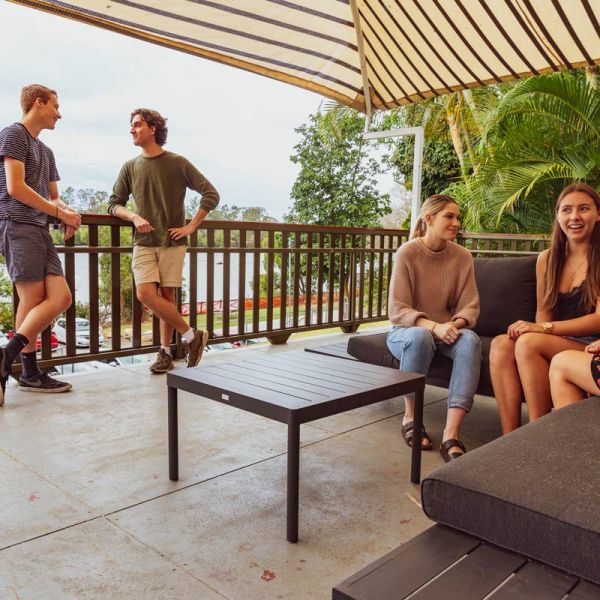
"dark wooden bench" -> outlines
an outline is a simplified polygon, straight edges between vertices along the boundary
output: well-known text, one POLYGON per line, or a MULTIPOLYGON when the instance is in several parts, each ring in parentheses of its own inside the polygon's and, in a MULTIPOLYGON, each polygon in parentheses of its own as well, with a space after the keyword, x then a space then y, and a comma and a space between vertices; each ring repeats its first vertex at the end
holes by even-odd
POLYGON ((442 525, 435 525, 358 572, 333 588, 332 600, 401 600, 410 596, 411 600, 501 600, 561 600, 568 593, 568 600, 600 600, 600 587, 570 574, 547 566, 516 553, 505 550, 459 531, 442 525))

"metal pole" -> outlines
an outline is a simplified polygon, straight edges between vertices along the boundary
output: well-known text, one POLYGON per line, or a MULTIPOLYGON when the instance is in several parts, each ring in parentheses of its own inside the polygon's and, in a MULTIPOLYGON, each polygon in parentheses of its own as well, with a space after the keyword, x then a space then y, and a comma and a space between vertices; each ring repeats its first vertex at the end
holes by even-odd
POLYGON ((414 230, 415 224, 420 211, 421 201, 422 166, 423 160, 424 138, 424 128, 420 126, 416 127, 404 128, 365 133, 363 139, 370 140, 408 136, 414 136, 415 142, 413 164, 413 183, 411 209, 411 235, 414 230))

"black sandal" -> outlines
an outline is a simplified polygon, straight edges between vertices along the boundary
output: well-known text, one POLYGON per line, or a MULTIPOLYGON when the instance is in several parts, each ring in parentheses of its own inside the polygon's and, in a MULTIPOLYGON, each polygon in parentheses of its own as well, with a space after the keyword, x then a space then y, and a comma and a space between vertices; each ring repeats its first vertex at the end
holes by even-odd
MULTIPOLYGON (((408 446, 412 448, 413 428, 414 421, 411 421, 407 423, 402 425, 402 434, 403 438, 408 446)), ((422 448, 421 449, 425 451, 429 451, 433 449, 433 444, 424 427, 422 427, 422 442, 425 440, 429 443, 426 447, 421 443, 422 448)))
POLYGON ((440 449, 440 453, 442 457, 446 463, 461 457, 466 453, 466 449, 462 441, 455 439, 449 439, 441 444, 440 449), (454 447, 459 447, 463 452, 454 452, 450 453, 449 450, 454 447))

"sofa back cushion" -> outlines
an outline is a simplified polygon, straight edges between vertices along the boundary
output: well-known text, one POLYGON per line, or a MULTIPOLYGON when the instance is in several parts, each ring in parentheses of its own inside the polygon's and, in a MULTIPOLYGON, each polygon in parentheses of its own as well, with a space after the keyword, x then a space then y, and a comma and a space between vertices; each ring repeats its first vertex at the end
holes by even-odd
POLYGON ((475 276, 480 297, 481 312, 475 330, 481 336, 493 336, 505 333, 509 325, 518 320, 535 321, 536 303, 536 284, 535 269, 537 256, 522 257, 474 258, 474 264, 475 276))

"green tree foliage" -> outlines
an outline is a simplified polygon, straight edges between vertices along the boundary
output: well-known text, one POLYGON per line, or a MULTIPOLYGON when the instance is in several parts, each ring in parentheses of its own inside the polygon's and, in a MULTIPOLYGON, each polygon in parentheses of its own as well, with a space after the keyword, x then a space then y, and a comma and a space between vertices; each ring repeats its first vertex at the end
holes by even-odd
POLYGON ((467 226, 471 229, 516 232, 548 232, 553 221, 555 199, 564 186, 576 180, 584 181, 597 188, 600 184, 600 92, 594 77, 588 78, 580 71, 533 77, 518 83, 503 98, 495 110, 491 112, 478 149, 479 169, 451 190, 463 200, 466 207, 467 226))
POLYGON ((5 332, 12 330, 14 326, 13 315, 13 286, 11 280, 4 274, 4 266, 5 262, 4 257, 0 256, 0 262, 2 266, 2 270, 0 270, 0 331, 5 332))
POLYGON ((311 115, 308 122, 295 130, 303 138, 294 148, 295 153, 290 157, 291 161, 300 166, 300 172, 293 186, 291 193, 293 204, 290 211, 285 217, 286 222, 304 223, 358 227, 375 227, 382 216, 391 211, 389 195, 378 192, 376 178, 382 171, 382 167, 374 158, 369 158, 367 144, 363 141, 364 117, 355 111, 346 110, 336 123, 332 136, 324 133, 328 119, 321 112, 311 115))

